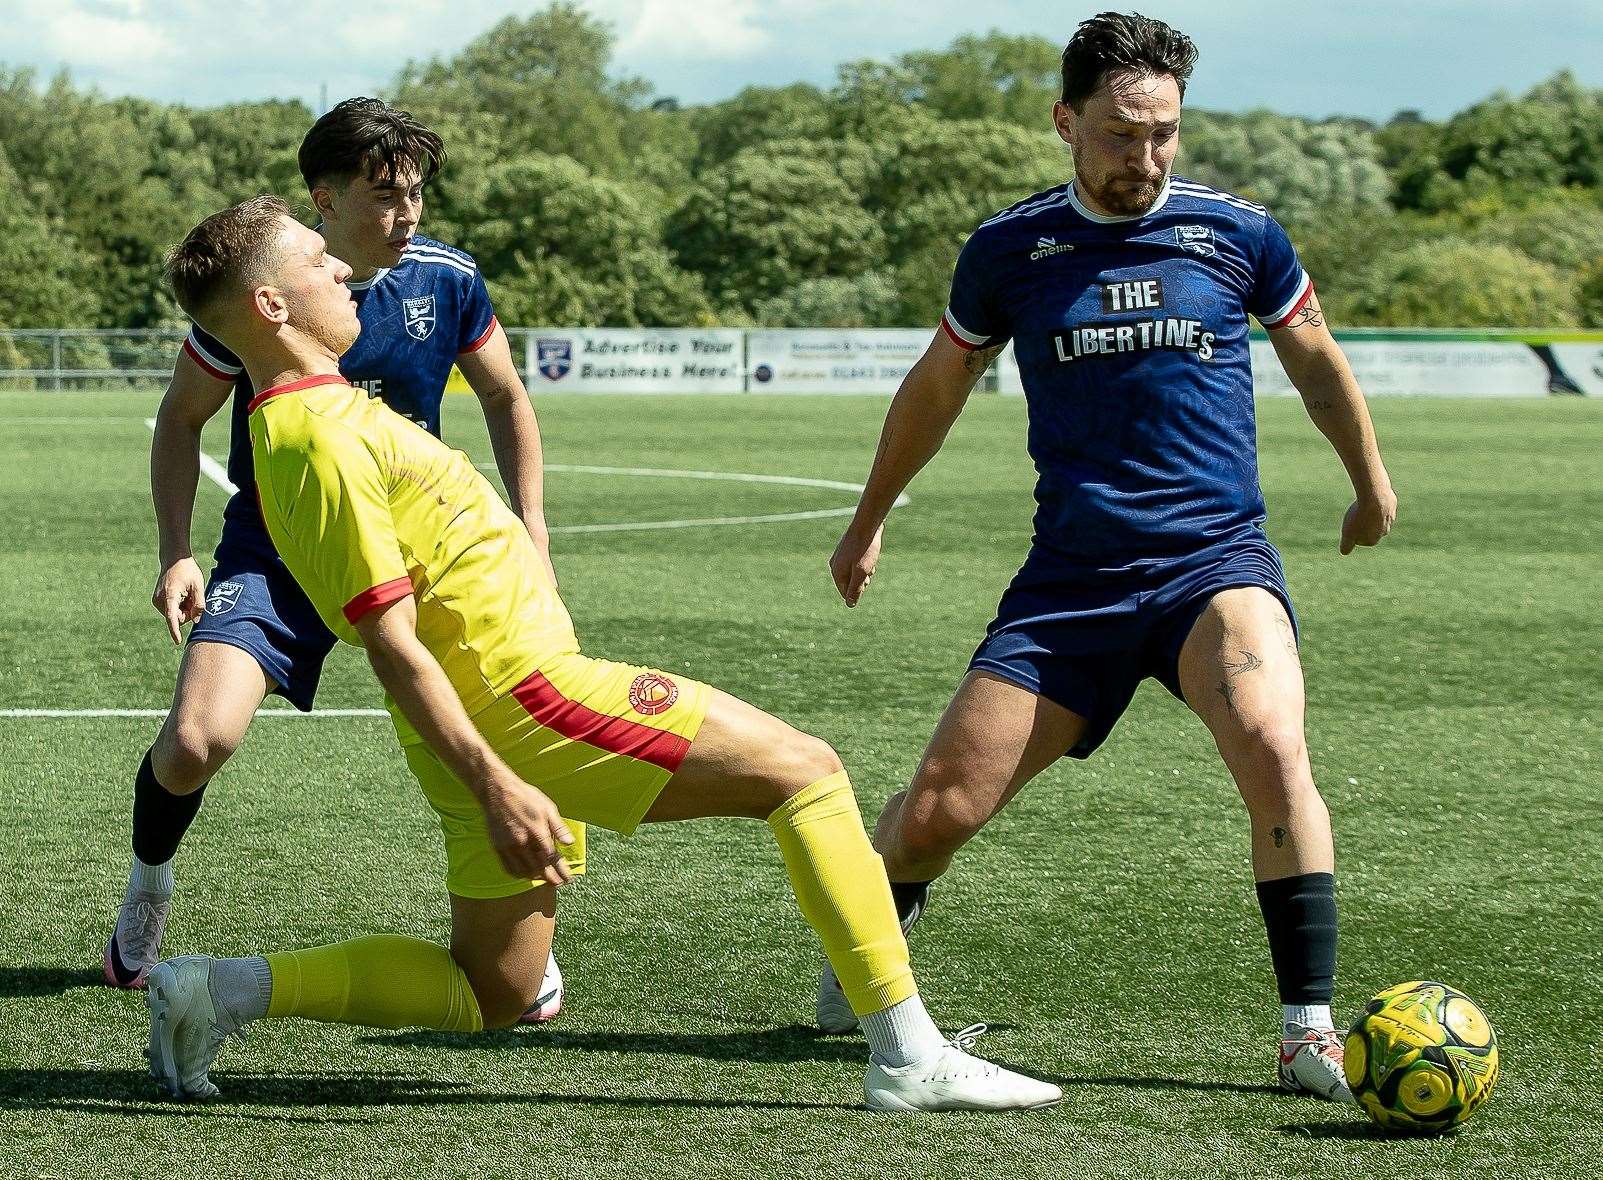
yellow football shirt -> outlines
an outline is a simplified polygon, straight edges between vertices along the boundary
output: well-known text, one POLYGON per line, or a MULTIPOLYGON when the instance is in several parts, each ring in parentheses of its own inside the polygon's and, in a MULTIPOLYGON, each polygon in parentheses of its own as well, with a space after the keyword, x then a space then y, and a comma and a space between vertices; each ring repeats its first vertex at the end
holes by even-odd
POLYGON ((471 716, 509 692, 546 659, 579 650, 572 623, 524 526, 465 456, 338 377, 324 375, 267 389, 250 402, 249 424, 261 513, 274 546, 330 630, 347 643, 361 645, 353 624, 367 613, 411 593, 417 598, 417 636, 439 662, 471 716))

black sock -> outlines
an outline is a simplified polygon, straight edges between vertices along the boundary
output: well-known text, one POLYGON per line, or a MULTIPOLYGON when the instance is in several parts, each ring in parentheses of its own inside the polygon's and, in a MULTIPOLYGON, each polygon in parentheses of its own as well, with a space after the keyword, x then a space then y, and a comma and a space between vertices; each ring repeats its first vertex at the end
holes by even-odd
POLYGON ((931 882, 891 882, 890 885, 900 924, 904 934, 918 921, 927 905, 927 900, 931 882))
POLYGON ((150 751, 146 752, 137 774, 134 794, 132 846, 135 856, 147 865, 163 864, 172 859, 183 837, 201 806, 205 785, 186 795, 175 795, 167 791, 156 778, 152 769, 150 751))
POLYGON ((1330 873, 1311 873, 1257 883, 1256 889, 1267 932, 1272 962, 1282 1004, 1329 1004, 1333 998, 1337 945, 1337 916, 1334 892, 1334 876, 1330 873))

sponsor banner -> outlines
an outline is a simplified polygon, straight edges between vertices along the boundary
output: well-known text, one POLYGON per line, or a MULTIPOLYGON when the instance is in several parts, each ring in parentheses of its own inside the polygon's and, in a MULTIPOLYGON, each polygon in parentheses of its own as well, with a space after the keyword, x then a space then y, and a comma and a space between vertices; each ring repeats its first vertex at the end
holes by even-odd
POLYGON ((552 391, 602 393, 738 393, 744 389, 744 333, 737 329, 529 329, 526 336, 526 379, 531 392, 552 391))
MULTIPOLYGON (((1549 393, 1550 371, 1533 347, 1514 341, 1383 341, 1359 339, 1341 339, 1341 345, 1360 386, 1367 396, 1494 397, 1544 397, 1549 393)), ((1251 347, 1255 391, 1258 396, 1293 396, 1296 392, 1268 341, 1252 340, 1251 347)))
POLYGON ((878 329, 874 330, 753 330, 746 333, 749 370, 748 390, 757 393, 893 393, 928 345, 932 334, 928 329, 878 329))

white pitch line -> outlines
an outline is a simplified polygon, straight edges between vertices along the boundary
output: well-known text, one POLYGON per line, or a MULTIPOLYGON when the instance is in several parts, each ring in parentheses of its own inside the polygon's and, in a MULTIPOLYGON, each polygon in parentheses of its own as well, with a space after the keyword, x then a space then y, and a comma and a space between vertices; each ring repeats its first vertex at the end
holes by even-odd
MULTIPOLYGON (((864 491, 864 484, 809 477, 752 473, 568 464, 545 464, 546 472, 656 478, 672 478, 809 487, 858 493, 864 491)), ((657 521, 608 523, 552 526, 548 531, 553 534, 587 534, 665 530, 790 522, 841 517, 854 514, 855 506, 829 509, 753 515, 657 521)), ((202 451, 199 456, 200 470, 231 497, 239 490, 229 479, 225 468, 202 451)), ((911 501, 904 492, 893 504, 894 508, 906 507, 911 501)), ((153 432, 156 426, 156 419, 145 419, 145 425, 153 432)), ((475 464, 482 470, 495 470, 494 464, 475 464)))
MULTIPOLYGON (((202 450, 198 455, 200 469, 210 480, 231 497, 240 490, 231 482, 224 467, 202 450)), ((144 420, 147 427, 154 433, 156 427, 156 419, 150 418, 144 420)))
MULTIPOLYGON (((689 479, 813 487, 859 493, 864 490, 864 485, 850 482, 797 476, 712 471, 563 464, 546 464, 545 471, 569 473, 689 479)), ((855 506, 837 508, 768 514, 658 521, 553 526, 547 530, 553 534, 583 534, 662 530, 774 523, 843 517, 855 514, 855 506)), ((906 507, 911 501, 905 493, 898 496, 892 507, 906 507)), ((476 464, 482 470, 495 470, 494 464, 476 464)))
MULTIPOLYGON (((164 718, 169 711, 165 709, 111 709, 0 709, 0 718, 19 719, 114 718, 164 718)), ((335 718, 386 718, 391 715, 383 709, 322 709, 307 713, 292 709, 275 709, 258 709, 256 717, 310 719, 335 718)))

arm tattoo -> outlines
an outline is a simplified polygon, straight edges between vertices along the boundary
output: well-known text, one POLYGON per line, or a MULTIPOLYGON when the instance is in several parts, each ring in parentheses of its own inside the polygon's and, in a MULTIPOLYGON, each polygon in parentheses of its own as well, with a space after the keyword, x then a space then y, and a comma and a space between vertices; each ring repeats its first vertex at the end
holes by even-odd
POLYGON ((1233 681, 1263 666, 1263 661, 1249 650, 1240 650, 1241 659, 1237 662, 1226 659, 1223 663, 1225 675, 1218 685, 1218 690, 1231 710, 1235 710, 1235 705, 1233 681))
POLYGON ((1307 326, 1317 327, 1323 325, 1324 321, 1321 308, 1311 303, 1302 308, 1298 313, 1290 326, 1296 327, 1307 326))
POLYGON ((998 346, 970 351, 965 354, 964 363, 966 370, 977 378, 982 376, 1004 349, 1005 345, 998 346))
POLYGON ((1276 624, 1281 629, 1283 642, 1288 651, 1293 655, 1297 655, 1297 645, 1295 631, 1290 621, 1282 614, 1276 617, 1276 624))
POLYGON ((1282 848, 1287 834, 1285 829, 1277 826, 1273 830, 1272 834, 1275 847, 1282 848))

